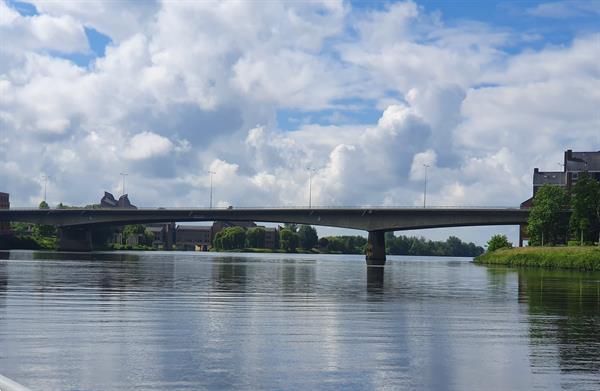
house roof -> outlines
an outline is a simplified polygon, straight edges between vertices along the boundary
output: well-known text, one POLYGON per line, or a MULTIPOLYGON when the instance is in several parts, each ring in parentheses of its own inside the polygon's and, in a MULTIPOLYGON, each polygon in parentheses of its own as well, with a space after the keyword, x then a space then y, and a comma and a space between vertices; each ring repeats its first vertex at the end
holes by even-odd
POLYGON ((600 151, 596 152, 572 152, 569 158, 567 158, 565 163, 567 171, 600 171, 600 151))
POLYGON ((558 172, 554 171, 550 172, 534 171, 533 184, 535 186, 541 186, 545 184, 559 185, 564 186, 566 185, 566 173, 562 172, 558 172))
POLYGON ((208 226, 204 226, 186 225, 178 225, 177 228, 178 232, 179 230, 198 231, 210 231, 212 227, 208 226))

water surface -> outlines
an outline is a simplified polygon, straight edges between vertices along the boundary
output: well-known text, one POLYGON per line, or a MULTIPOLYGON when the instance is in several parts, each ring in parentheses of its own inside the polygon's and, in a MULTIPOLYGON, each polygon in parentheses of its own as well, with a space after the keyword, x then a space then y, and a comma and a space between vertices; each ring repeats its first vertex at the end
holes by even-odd
POLYGON ((499 268, 473 265, 468 258, 390 257, 384 273, 380 268, 366 268, 363 256, 297 255, 232 255, 209 253, 88 253, 0 252, 0 373, 35 390, 302 389, 555 390, 598 390, 600 383, 600 274, 499 268))

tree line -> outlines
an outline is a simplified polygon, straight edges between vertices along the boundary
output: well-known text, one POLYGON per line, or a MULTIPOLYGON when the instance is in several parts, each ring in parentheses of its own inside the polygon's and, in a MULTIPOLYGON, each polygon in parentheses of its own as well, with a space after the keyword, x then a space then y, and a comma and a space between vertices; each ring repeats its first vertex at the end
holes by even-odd
MULTIPOLYGON (((313 251, 323 253, 352 254, 364 254, 367 243, 366 237, 349 235, 339 236, 330 236, 319 238, 314 227, 307 225, 286 224, 279 231, 274 244, 276 248, 287 252, 306 251, 313 251)), ((472 257, 483 253, 484 249, 472 243, 463 242, 459 238, 452 236, 445 241, 433 241, 420 237, 396 236, 389 231, 386 235, 386 253, 393 255, 449 256, 465 256, 472 257)), ((262 227, 256 227, 247 229, 235 226, 226 228, 216 234, 213 243, 215 250, 231 250, 253 248, 265 248, 266 229, 262 227)))

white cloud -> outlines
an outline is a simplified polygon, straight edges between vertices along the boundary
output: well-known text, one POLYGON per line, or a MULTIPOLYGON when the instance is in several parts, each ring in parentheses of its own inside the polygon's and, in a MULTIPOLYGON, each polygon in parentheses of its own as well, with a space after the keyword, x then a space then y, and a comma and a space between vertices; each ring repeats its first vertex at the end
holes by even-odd
POLYGON ((35 50, 45 49, 66 52, 73 52, 86 51, 88 47, 87 38, 82 24, 70 16, 64 15, 56 17, 47 15, 22 16, 15 10, 9 7, 4 1, 0 1, 0 36, 2 36, 2 45, 0 45, 0 51, 7 51, 16 52, 24 49, 35 50))
POLYGON ((581 16, 596 17, 600 15, 600 1, 596 0, 571 0, 567 1, 558 1, 539 4, 525 11, 530 15, 540 17, 561 19, 581 16))
POLYGON ((141 160, 165 155, 172 151, 173 147, 173 143, 168 139, 166 138, 151 132, 146 131, 137 134, 132 137, 125 150, 124 153, 125 158, 133 160, 141 160))
POLYGON ((600 86, 598 32, 579 33, 571 43, 519 51, 504 49, 530 39, 508 28, 467 21, 448 21, 409 0, 366 11, 340 2, 273 2, 262 8, 247 2, 87 2, 85 8, 76 2, 35 2, 40 15, 25 18, 0 1, 0 32, 7 42, 0 49, 0 181, 18 206, 33 203, 40 195, 39 181, 24 180, 25 173, 53 172, 50 203, 85 204, 95 202, 104 189, 119 191, 119 172, 128 171, 128 189, 134 203, 141 205, 208 205, 209 181, 207 170, 214 170, 214 205, 306 205, 308 201, 308 167, 314 168, 312 199, 314 205, 421 205, 423 164, 428 163, 428 205, 516 205, 530 195, 532 167, 555 168, 565 148, 600 150, 598 105, 600 86), (52 54, 89 51, 83 26, 92 27, 114 39, 103 56, 84 69, 52 54), (280 130, 277 121, 288 114, 298 119, 295 129, 280 130), (334 122, 325 126, 318 118, 334 122))

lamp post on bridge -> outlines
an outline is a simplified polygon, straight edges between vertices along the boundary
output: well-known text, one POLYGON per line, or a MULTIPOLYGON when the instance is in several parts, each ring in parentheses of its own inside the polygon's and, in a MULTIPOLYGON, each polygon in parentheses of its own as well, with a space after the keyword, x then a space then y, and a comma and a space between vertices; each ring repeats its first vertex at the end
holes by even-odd
POLYGON ((312 174, 317 171, 316 169, 309 167, 308 166, 307 170, 309 173, 309 209, 313 208, 312 207, 312 174))
POLYGON ((44 181, 44 196, 43 198, 44 202, 47 202, 47 181, 49 178, 49 176, 45 175, 43 175, 42 178, 44 181))
POLYGON ((209 205, 209 209, 212 209, 213 191, 213 186, 212 177, 217 173, 215 172, 210 170, 206 172, 208 172, 210 177, 210 192, 209 205))
POLYGON ((120 173, 120 174, 122 177, 122 195, 125 195, 125 177, 129 175, 126 173, 120 173))
POLYGON ((424 188, 423 209, 424 208, 426 208, 426 203, 427 185, 427 171, 430 166, 431 165, 424 164, 423 165, 425 168, 424 188))

